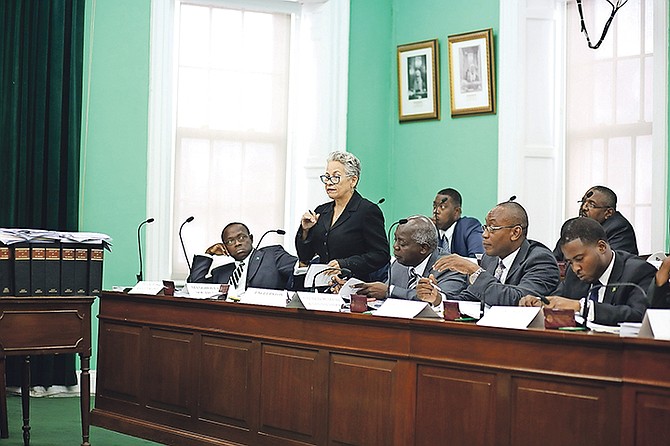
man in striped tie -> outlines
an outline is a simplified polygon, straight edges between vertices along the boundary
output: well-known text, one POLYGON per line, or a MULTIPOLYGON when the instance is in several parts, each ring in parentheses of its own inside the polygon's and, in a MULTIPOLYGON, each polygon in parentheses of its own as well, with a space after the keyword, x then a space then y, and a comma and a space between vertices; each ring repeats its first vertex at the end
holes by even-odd
POLYGON ((253 237, 245 223, 234 222, 227 225, 223 230, 221 235, 222 241, 211 246, 206 250, 205 255, 196 255, 193 260, 191 272, 186 282, 222 283, 230 285, 229 295, 239 295, 249 287, 272 289, 286 289, 298 258, 289 254, 279 245, 270 245, 253 251, 253 237), (213 262, 213 255, 227 255, 233 258, 234 262, 214 268, 209 275, 207 274, 213 262))

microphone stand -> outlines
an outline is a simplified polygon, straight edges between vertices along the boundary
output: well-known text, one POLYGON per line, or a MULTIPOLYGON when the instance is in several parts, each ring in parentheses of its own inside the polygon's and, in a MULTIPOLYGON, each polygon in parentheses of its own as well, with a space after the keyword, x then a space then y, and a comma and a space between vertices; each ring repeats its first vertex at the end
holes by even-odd
POLYGON ((183 251, 189 270, 189 276, 191 272, 191 265, 186 251, 185 246, 182 235, 182 230, 185 224, 193 221, 195 217, 191 216, 190 216, 182 223, 179 229, 179 236, 183 251))
MULTIPOLYGON (((390 242, 391 238, 390 235, 391 231, 396 225, 400 225, 408 223, 408 219, 404 218, 393 223, 389 228, 387 232, 387 238, 391 244, 392 247, 393 245, 394 244, 390 242)), ((390 298, 391 294, 390 289, 391 291, 391 280, 392 264, 389 265, 388 276, 388 282, 387 289, 386 298, 390 298)), ((445 198, 443 201, 447 200, 445 198)))
POLYGON ((326 272, 334 271, 338 271, 346 275, 352 275, 352 271, 350 269, 346 268, 328 267, 319 272, 315 274, 312 281, 312 285, 310 289, 311 292, 316 292, 316 285, 315 285, 317 277, 322 274, 326 272))
POLYGON ((588 309, 588 305, 590 305, 590 301, 589 297, 592 289, 599 289, 604 287, 606 289, 610 287, 614 288, 613 293, 617 287, 626 286, 631 286, 636 288, 642 293, 647 301, 647 293, 645 289, 639 285, 635 283, 631 282, 614 282, 603 285, 598 285, 594 286, 589 290, 589 294, 585 300, 582 316, 584 321, 583 324, 583 328, 588 331, 587 323, 588 309))
POLYGON ((143 279, 143 268, 142 255, 141 240, 140 231, 142 227, 146 224, 150 224, 150 223, 154 222, 154 218, 150 218, 140 223, 137 230, 138 251, 139 255, 139 272, 136 276, 138 282, 141 282, 143 279))

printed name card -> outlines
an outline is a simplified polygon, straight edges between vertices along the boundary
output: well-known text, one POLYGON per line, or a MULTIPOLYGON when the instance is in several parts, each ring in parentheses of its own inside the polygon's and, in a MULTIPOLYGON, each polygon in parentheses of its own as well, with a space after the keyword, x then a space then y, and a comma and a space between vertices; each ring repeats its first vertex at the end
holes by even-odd
POLYGON ((484 317, 477 322, 477 325, 501 328, 513 328, 517 329, 536 328, 544 328, 544 315, 541 307, 524 307, 502 306, 494 306, 484 313, 484 317))
POLYGON ((208 299, 216 297, 223 296, 223 294, 221 291, 221 284, 192 283, 187 283, 186 286, 188 293, 187 297, 195 299, 208 299))
POLYGON ((373 313, 375 316, 404 318, 408 319, 417 318, 440 318, 440 317, 427 302, 399 299, 395 299, 389 298, 373 313))
POLYGON ((662 340, 670 340, 670 309, 647 309, 638 336, 646 338, 652 338, 662 340))
POLYGON ((261 305, 277 307, 286 307, 287 301, 287 291, 285 290, 266 289, 254 288, 248 288, 240 297, 240 303, 256 305, 261 305))
POLYGON ((164 287, 163 281, 139 281, 130 291, 129 289, 128 294, 135 294, 156 295, 162 291, 164 287))
POLYGON ((289 308, 303 308, 309 310, 314 310, 334 312, 340 312, 345 301, 338 294, 299 292, 293 293, 293 295, 287 306, 289 308))

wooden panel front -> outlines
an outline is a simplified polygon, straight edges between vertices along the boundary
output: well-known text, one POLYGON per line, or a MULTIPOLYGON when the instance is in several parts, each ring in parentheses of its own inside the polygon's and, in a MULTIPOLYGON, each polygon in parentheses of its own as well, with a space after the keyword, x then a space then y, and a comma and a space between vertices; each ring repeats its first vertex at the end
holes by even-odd
POLYGON ((415 430, 416 434, 415 445, 430 446, 443 443, 448 444, 489 445, 494 444, 496 419, 495 415, 496 387, 496 374, 426 366, 419 366, 417 376, 417 391, 416 398, 417 404, 415 430))
POLYGON ((319 354, 317 350, 273 345, 264 345, 262 351, 260 406, 260 415, 259 428, 261 433, 276 438, 285 438, 311 444, 323 444, 325 432, 325 417, 324 404, 327 394, 324 369, 319 363, 319 354))
POLYGON ((521 446, 527 445, 562 446, 568 444, 609 445, 618 444, 620 424, 612 421, 620 418, 620 393, 616 387, 590 383, 566 382, 526 378, 514 378, 512 382, 511 403, 510 408, 511 436, 509 444, 521 446))
POLYGON ((329 432, 330 444, 339 445, 394 445, 391 428, 395 420, 393 409, 397 402, 394 386, 396 378, 396 361, 340 354, 332 354, 330 363, 329 384, 329 432))
POLYGON ((192 365, 196 359, 193 355, 192 345, 193 339, 193 334, 157 329, 150 329, 147 337, 146 356, 145 366, 147 371, 145 381, 147 400, 147 407, 158 411, 153 416, 156 420, 171 419, 185 419, 191 415, 191 402, 196 394, 192 384, 192 365))
POLYGON ((102 323, 99 327, 99 337, 97 387, 97 395, 134 404, 140 404, 141 389, 140 384, 141 372, 143 363, 141 355, 141 327, 108 323, 102 323))
POLYGON ((643 391, 636 393, 635 412, 635 446, 652 446, 660 444, 663 441, 670 443, 670 394, 660 395, 643 391))

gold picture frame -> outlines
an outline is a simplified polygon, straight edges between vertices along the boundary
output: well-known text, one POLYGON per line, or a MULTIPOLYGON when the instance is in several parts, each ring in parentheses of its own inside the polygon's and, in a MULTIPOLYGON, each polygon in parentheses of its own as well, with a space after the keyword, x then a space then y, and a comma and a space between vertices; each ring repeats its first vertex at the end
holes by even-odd
POLYGON ((451 117, 480 114, 496 114, 495 69, 493 38, 493 30, 489 28, 484 30, 448 36, 451 109, 451 117))
POLYGON ((440 102, 439 93, 440 89, 439 64, 439 46, 437 39, 397 46, 399 122, 434 119, 440 120, 440 102))

